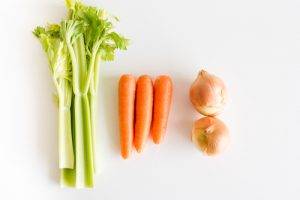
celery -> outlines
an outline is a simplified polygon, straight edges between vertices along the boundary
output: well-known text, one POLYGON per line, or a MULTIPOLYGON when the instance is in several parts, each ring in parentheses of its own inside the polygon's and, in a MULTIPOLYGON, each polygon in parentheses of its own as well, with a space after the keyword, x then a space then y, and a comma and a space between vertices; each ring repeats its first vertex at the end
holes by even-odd
POLYGON ((58 97, 59 109, 59 128, 58 132, 59 146, 59 168, 73 168, 74 164, 74 158, 73 151, 72 138, 71 121, 70 110, 72 95, 72 86, 70 82, 71 78, 71 67, 69 63, 69 58, 67 50, 65 46, 59 37, 60 29, 59 25, 52 24, 46 27, 47 28, 38 27, 34 30, 34 34, 38 37, 47 56, 53 81, 55 86, 58 97))
POLYGON ((59 160, 61 171, 61 176, 60 181, 62 186, 75 187, 93 187, 94 183, 94 174, 96 171, 95 143, 96 121, 96 106, 97 98, 99 65, 100 61, 113 61, 116 49, 126 50, 128 44, 128 40, 117 33, 113 31, 113 23, 117 18, 107 15, 104 10, 85 5, 79 1, 70 0, 66 0, 68 11, 68 17, 58 25, 50 25, 45 28, 37 27, 33 33, 39 38, 48 57, 50 67, 54 83, 56 87, 59 103, 59 160))

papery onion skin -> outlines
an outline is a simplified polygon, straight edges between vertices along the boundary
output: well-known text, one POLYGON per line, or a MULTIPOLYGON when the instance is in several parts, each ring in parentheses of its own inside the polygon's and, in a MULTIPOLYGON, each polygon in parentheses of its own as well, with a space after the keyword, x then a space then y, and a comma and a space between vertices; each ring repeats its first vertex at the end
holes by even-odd
POLYGON ((205 154, 209 156, 213 156, 221 153, 225 150, 226 150, 230 142, 230 140, 229 131, 227 127, 221 120, 214 117, 205 117, 195 121, 194 124, 192 131, 192 140, 196 147, 200 150, 205 154))
POLYGON ((193 105, 198 112, 206 116, 215 116, 219 114, 224 108, 227 102, 227 90, 225 85, 223 81, 219 78, 211 74, 202 69, 199 73, 197 78, 193 83, 190 89, 190 100, 193 105))

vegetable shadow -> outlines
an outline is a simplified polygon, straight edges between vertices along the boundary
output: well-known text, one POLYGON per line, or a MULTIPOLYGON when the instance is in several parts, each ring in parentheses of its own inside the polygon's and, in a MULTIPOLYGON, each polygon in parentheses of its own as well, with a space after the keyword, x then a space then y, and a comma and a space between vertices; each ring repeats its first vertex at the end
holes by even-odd
POLYGON ((115 76, 108 76, 106 77, 101 77, 100 79, 100 83, 99 87, 100 91, 100 98, 102 102, 98 102, 103 105, 98 106, 104 110, 97 113, 99 113, 103 115, 101 120, 104 124, 104 133, 100 134, 105 134, 104 137, 99 136, 102 138, 106 138, 107 140, 106 144, 114 153, 119 155, 120 150, 119 139, 119 133, 118 110, 118 83, 119 77, 115 76))
POLYGON ((37 140, 37 147, 38 156, 41 161, 42 165, 47 167, 48 175, 51 180, 57 183, 59 182, 58 155, 58 109, 54 101, 53 94, 55 91, 47 64, 47 61, 42 51, 39 49, 40 51, 36 57, 40 57, 42 59, 37 59, 36 63, 33 67, 34 74, 32 74, 32 88, 36 91, 34 99, 38 99, 33 103, 35 103, 36 111, 35 115, 36 121, 36 128, 35 132, 37 140), (38 76, 35 75, 38 74, 38 76))
POLYGON ((173 97, 172 108, 170 114, 170 126, 172 126, 172 130, 174 130, 177 132, 175 133, 182 142, 187 144, 190 145, 191 137, 191 132, 193 124, 193 121, 197 118, 201 117, 201 115, 197 113, 190 102, 189 97, 189 90, 191 85, 193 81, 183 77, 174 77, 173 80, 173 97))
MULTIPOLYGON (((26 70, 31 73, 25 75, 30 77, 32 85, 30 86, 34 91, 36 101, 32 102, 36 108, 34 113, 36 121, 35 134, 37 142, 36 146, 39 158, 41 161, 41 166, 46 168, 46 171, 51 181, 55 182, 55 184, 59 183, 58 147, 58 109, 53 97, 56 90, 53 84, 50 73, 46 56, 38 40, 33 35, 30 30, 26 29, 26 33, 30 39, 28 40, 24 40, 24 53, 29 53, 28 58, 30 63, 31 70, 26 70), (34 46, 31 51, 27 49, 30 46, 34 46)), ((53 1, 46 2, 41 0, 40 3, 35 5, 35 12, 30 14, 32 16, 38 16, 42 13, 44 17, 31 17, 36 20, 32 24, 32 29, 38 25, 46 25, 43 20, 47 18, 47 22, 56 22, 65 16, 66 10, 64 4, 53 1)), ((32 19, 30 17, 26 20, 32 19)), ((41 169, 42 172, 45 169, 41 169)))

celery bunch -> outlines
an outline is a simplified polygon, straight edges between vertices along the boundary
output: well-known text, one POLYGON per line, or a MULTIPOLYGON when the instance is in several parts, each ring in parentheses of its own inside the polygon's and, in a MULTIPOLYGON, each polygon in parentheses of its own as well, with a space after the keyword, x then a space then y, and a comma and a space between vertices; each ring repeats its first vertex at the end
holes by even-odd
POLYGON ((95 134, 95 112, 98 84, 99 61, 110 61, 114 60, 115 50, 126 50, 128 44, 128 40, 119 34, 113 31, 113 22, 118 21, 116 17, 108 16, 104 10, 84 4, 78 0, 66 0, 68 11, 68 16, 58 24, 51 24, 44 27, 37 27, 33 32, 35 36, 39 39, 47 56, 53 81, 55 85, 58 99, 59 117, 59 127, 58 131, 59 147, 59 155, 60 181, 62 186, 77 187, 93 187, 94 183, 95 165, 95 150, 94 146, 95 134))

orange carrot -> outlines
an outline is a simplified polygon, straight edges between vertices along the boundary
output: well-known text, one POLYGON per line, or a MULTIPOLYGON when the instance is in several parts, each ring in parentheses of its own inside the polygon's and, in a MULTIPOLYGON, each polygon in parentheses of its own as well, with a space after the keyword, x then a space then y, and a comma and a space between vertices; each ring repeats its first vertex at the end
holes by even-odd
POLYGON ((131 75, 122 75, 119 81, 119 120, 120 138, 121 150, 121 154, 124 159, 128 158, 131 152, 132 148, 132 144, 134 132, 134 113, 135 93, 136 85, 135 78, 131 75))
POLYGON ((159 144, 165 134, 167 125, 168 117, 170 109, 172 98, 173 89, 172 88, 172 82, 170 77, 165 75, 161 75, 156 78, 154 85, 154 95, 153 114, 152 125, 151 129, 151 133, 153 141, 155 144, 159 144))
POLYGON ((134 145, 137 151, 137 152, 141 152, 148 136, 150 132, 152 118, 153 96, 153 85, 152 81, 150 77, 146 75, 144 75, 139 77, 137 81, 136 92, 135 116, 135 126, 134 141, 134 145))

